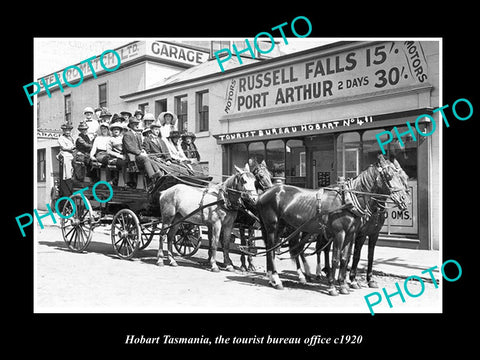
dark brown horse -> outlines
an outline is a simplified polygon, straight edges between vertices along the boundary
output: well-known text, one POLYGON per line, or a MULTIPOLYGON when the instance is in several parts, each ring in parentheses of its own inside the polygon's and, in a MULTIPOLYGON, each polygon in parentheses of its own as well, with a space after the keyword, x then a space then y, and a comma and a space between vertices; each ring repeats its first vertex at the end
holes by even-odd
MULTIPOLYGON (((267 249, 271 249, 277 244, 279 236, 287 226, 298 228, 302 225, 302 232, 312 234, 323 234, 333 242, 332 268, 328 275, 330 287, 328 292, 332 295, 338 294, 334 284, 335 274, 339 269, 338 279, 341 294, 349 294, 346 282, 346 268, 350 255, 351 247, 362 222, 362 214, 374 205, 375 199, 372 194, 388 194, 400 209, 404 209, 409 198, 407 190, 394 166, 379 155, 377 163, 370 166, 358 176, 346 185, 345 189, 339 186, 335 186, 328 190, 310 190, 287 185, 281 185, 273 187, 265 192, 258 200, 257 206, 262 224, 262 229, 267 249)), ((283 286, 276 270, 275 261, 275 252, 270 250, 267 254, 267 271, 270 282, 276 289, 282 289, 283 286)))
MULTIPOLYGON (((372 209, 372 214, 365 219, 364 223, 360 228, 356 237, 352 264, 350 274, 351 287, 355 289, 359 288, 356 278, 357 267, 360 257, 361 249, 368 235, 368 259, 366 279, 369 287, 374 288, 378 287, 376 281, 372 279, 373 273, 373 267, 374 251, 379 235, 380 231, 384 224, 385 220, 386 207, 384 199, 377 199, 377 200, 372 209)), ((390 160, 394 167, 394 169, 398 174, 400 179, 407 190, 407 193, 410 195, 408 183, 408 176, 395 158, 391 155, 390 160)))
MULTIPOLYGON (((355 289, 359 288, 356 278, 356 273, 362 247, 367 237, 369 238, 368 247, 368 254, 367 277, 368 286, 374 288, 379 287, 373 278, 373 267, 374 251, 379 235, 380 231, 384 224, 386 208, 384 196, 375 198, 370 213, 364 215, 356 236, 354 248, 353 261, 350 272, 351 287, 355 289)), ((290 245, 292 258, 296 260, 297 271, 299 275, 300 282, 305 283, 307 279, 311 277, 308 264, 303 253, 297 249, 303 248, 308 239, 304 236, 298 243, 298 239, 293 239, 290 245), (305 274, 302 273, 299 259, 301 259, 305 270, 305 274)), ((330 269, 329 258, 329 252, 331 247, 323 233, 320 233, 316 238, 317 269, 315 270, 318 278, 322 270, 320 256, 323 250, 325 259, 325 266, 323 270, 327 275, 330 269)), ((403 184, 407 189, 409 195, 408 180, 408 176, 401 167, 397 160, 391 155, 390 160, 398 173, 399 177, 403 184)))

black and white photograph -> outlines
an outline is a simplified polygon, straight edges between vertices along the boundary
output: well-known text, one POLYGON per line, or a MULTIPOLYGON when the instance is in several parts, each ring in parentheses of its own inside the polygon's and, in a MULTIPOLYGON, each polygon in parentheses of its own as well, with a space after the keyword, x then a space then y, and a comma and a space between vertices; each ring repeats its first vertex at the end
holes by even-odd
POLYGON ((209 352, 253 349, 298 350, 319 355, 323 351, 360 351, 373 347, 418 341, 426 346, 438 338, 439 347, 449 333, 458 342, 465 332, 458 327, 472 298, 465 290, 474 265, 467 257, 479 253, 475 248, 475 138, 476 97, 463 84, 476 82, 465 71, 474 64, 474 56, 464 51, 468 36, 456 38, 440 31, 362 31, 360 26, 326 28, 321 16, 288 10, 282 16, 254 17, 209 31, 193 25, 173 28, 159 22, 157 31, 123 31, 114 36, 107 32, 34 34, 25 41, 31 51, 24 54, 22 76, 16 80, 16 109, 22 110, 22 123, 14 121, 26 145, 16 157, 25 161, 25 174, 18 179, 26 184, 7 214, 13 237, 27 267, 22 267, 22 317, 32 339, 44 350, 57 343, 46 329, 49 325, 67 341, 63 346, 88 342, 133 354, 143 350, 209 352))
MULTIPOLYGON (((292 312, 323 313, 442 312, 441 213, 442 196, 441 119, 441 39, 323 39, 304 36, 279 38, 266 34, 253 38, 81 39, 35 38, 35 65, 38 81, 27 88, 34 95, 37 130, 36 153, 36 214, 32 221, 36 237, 35 310, 41 312, 292 312), (58 69, 45 54, 72 51, 71 61, 58 69), (154 300, 162 297, 161 308, 154 300)), ((30 216, 17 219, 21 232, 30 216)), ((301 16, 295 20, 311 26, 309 19, 301 16)), ((461 116, 465 104, 457 104, 461 116)))

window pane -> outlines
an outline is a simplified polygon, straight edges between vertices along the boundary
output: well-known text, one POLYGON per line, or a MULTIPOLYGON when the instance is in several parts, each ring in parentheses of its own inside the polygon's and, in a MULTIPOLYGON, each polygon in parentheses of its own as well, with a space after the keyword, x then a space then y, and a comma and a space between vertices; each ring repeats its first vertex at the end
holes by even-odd
POLYGON ((355 132, 351 132, 349 133, 344 133, 339 135, 337 139, 337 177, 342 176, 346 178, 350 178, 354 177, 358 175, 360 171, 360 157, 359 159, 360 151, 360 137, 359 133, 355 132))
POLYGON ((285 151, 284 144, 283 140, 275 140, 267 142, 267 168, 272 172, 273 176, 285 177, 285 151))
POLYGON ((197 127, 199 131, 208 131, 209 127, 208 123, 209 119, 208 118, 209 108, 208 103, 209 105, 209 96, 208 91, 206 92, 197 93, 197 113, 198 113, 197 117, 198 125, 197 127))
POLYGON ((187 131, 188 127, 187 106, 188 102, 187 101, 187 96, 181 96, 175 98, 175 107, 178 120, 179 123, 178 128, 180 132, 185 131, 187 131))
POLYGON ((42 182, 46 181, 46 163, 45 159, 46 155, 46 150, 44 149, 41 149, 37 150, 37 181, 42 182))
POLYGON ((305 187, 306 183, 306 150, 302 140, 289 140, 286 144, 286 150, 285 154, 286 160, 286 165, 285 174, 286 178, 285 183, 297 186, 305 187))
POLYGON ((106 84, 100 84, 99 87, 99 105, 102 107, 107 107, 107 88, 106 84))
POLYGON ((258 163, 262 162, 265 158, 265 146, 263 142, 253 142, 255 143, 250 143, 248 146, 248 154, 249 158, 255 159, 258 163))

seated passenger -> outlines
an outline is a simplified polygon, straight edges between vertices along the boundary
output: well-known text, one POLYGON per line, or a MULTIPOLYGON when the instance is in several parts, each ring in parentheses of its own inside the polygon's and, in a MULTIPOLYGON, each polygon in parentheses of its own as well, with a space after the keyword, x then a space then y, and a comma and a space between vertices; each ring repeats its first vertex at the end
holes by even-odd
POLYGON ((162 112, 158 117, 157 121, 159 122, 161 126, 160 131, 162 139, 166 139, 170 136, 170 132, 173 131, 177 130, 177 120, 176 116, 172 112, 166 111, 167 112, 162 112))
POLYGON ((180 138, 180 133, 177 131, 172 131, 169 136, 169 141, 166 142, 171 158, 185 164, 189 164, 191 162, 185 155, 178 142, 180 138))
POLYGON ((142 142, 141 135, 137 133, 138 126, 139 120, 132 116, 129 120, 128 130, 124 133, 122 141, 124 153, 128 156, 130 154, 134 155, 136 163, 145 170, 149 179, 156 180, 160 175, 160 173, 155 171, 149 158, 146 152, 142 147, 142 142))
POLYGON ((85 115, 85 119, 82 121, 85 121, 88 126, 88 130, 87 134, 93 142, 94 138, 97 136, 99 129, 99 122, 95 119, 93 117, 93 113, 94 111, 92 107, 86 107, 84 110, 83 114, 85 115))
POLYGON ((149 135, 144 138, 143 147, 147 153, 153 155, 166 161, 171 160, 170 152, 166 144, 160 136, 160 130, 161 126, 159 122, 155 122, 150 125, 151 131, 149 135))
POLYGON ((107 153, 110 157, 110 163, 114 163, 117 167, 117 169, 122 169, 126 163, 126 157, 123 151, 123 142, 122 144, 123 136, 123 131, 124 127, 121 123, 117 122, 110 125, 109 128, 111 132, 111 136, 107 144, 107 153))
POLYGON ((200 155, 194 142, 196 137, 195 134, 194 134, 190 132, 186 132, 181 135, 182 140, 181 147, 186 157, 190 159, 191 161, 195 162, 199 162, 200 160, 200 155))
POLYGON ((58 143, 60 147, 60 151, 57 157, 57 160, 59 157, 63 157, 63 180, 71 179, 73 174, 72 159, 73 161, 73 153, 75 150, 75 144, 73 139, 71 135, 71 131, 73 126, 67 123, 61 125, 61 129, 63 130, 63 134, 58 138, 58 143))
POLYGON ((107 145, 110 140, 109 125, 103 122, 100 126, 100 134, 94 139, 92 147, 90 153, 90 160, 96 160, 102 164, 107 165, 110 157, 107 152, 107 145))
POLYGON ((75 160, 86 164, 87 166, 90 162, 90 152, 93 144, 90 138, 87 133, 88 127, 87 122, 82 121, 77 128, 80 132, 76 140, 75 144, 77 152, 76 151, 75 160))
POLYGON ((126 160, 126 156, 123 151, 123 131, 124 127, 121 123, 117 122, 110 125, 111 136, 109 141, 107 144, 107 154, 110 156, 109 163, 115 165, 117 170, 112 173, 111 183, 116 186, 118 183, 119 175, 119 171, 126 168, 127 161, 126 160))

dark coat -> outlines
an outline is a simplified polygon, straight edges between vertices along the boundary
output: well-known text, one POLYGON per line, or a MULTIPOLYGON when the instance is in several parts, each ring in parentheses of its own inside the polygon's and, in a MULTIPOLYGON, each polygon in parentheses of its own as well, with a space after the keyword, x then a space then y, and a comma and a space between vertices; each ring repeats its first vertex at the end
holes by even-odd
POLYGON ((88 134, 84 134, 84 135, 80 133, 76 141, 75 145, 77 150, 85 154, 89 154, 91 150, 92 146, 92 142, 88 134))
POLYGON ((182 142, 181 146, 183 151, 184 151, 186 157, 189 158, 196 158, 199 162, 200 160, 200 155, 195 144, 193 143, 192 142, 189 146, 186 142, 182 142))
POLYGON ((122 141, 123 149, 126 154, 133 154, 136 156, 140 155, 142 150, 142 142, 141 135, 130 129, 124 133, 122 141))
POLYGON ((147 136, 146 138, 145 136, 143 143, 143 147, 148 154, 157 154, 162 158, 166 160, 170 160, 171 158, 168 148, 164 141, 160 138, 159 137, 147 136))

